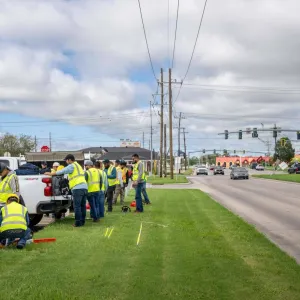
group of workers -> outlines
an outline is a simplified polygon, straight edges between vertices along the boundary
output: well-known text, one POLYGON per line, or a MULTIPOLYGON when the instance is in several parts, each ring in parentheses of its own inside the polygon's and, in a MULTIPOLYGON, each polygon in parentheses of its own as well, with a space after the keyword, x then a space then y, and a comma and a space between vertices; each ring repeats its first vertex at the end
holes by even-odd
MULTIPOLYGON (((134 165, 131 175, 124 161, 118 160, 114 163, 106 159, 102 162, 98 161, 94 162, 90 160, 84 162, 85 171, 75 159, 74 155, 69 154, 65 157, 66 167, 62 166, 58 163, 54 163, 52 169, 49 170, 46 163, 42 163, 42 170, 47 169, 42 174, 50 176, 67 175, 69 181, 69 185, 73 198, 73 203, 75 215, 75 220, 74 227, 80 227, 85 225, 86 217, 86 200, 90 205, 90 212, 93 222, 99 222, 104 217, 105 211, 105 197, 108 206, 106 212, 112 212, 113 208, 113 204, 116 204, 119 196, 121 205, 124 205, 125 194, 125 190, 129 183, 129 179, 132 178, 132 187, 135 188, 136 213, 143 213, 142 193, 146 204, 151 204, 146 191, 146 176, 143 164, 136 153, 131 157, 134 165)), ((10 168, 3 163, 0 163, 0 174, 1 178, 0 183, 0 248, 8 245, 16 241, 16 245, 18 249, 24 249, 27 240, 31 238, 31 231, 29 227, 30 222, 27 210, 20 194, 18 177, 10 168)))
MULTIPOLYGON (((68 154, 65 159, 67 166, 60 170, 53 170, 43 174, 51 176, 68 175, 69 185, 72 193, 75 216, 75 220, 74 227, 80 227, 85 225, 86 215, 86 199, 89 203, 91 216, 94 222, 99 222, 100 219, 104 217, 105 207, 105 197, 107 204, 107 212, 112 212, 114 203, 115 205, 120 195, 120 203, 124 205, 125 194, 125 190, 129 182, 129 174, 125 161, 116 160, 115 164, 107 159, 103 160, 103 162, 97 161, 95 163, 90 160, 84 162, 86 172, 80 165, 72 154, 68 154)), ((146 205, 151 203, 146 192, 146 176, 143 163, 140 160, 138 154, 133 154, 132 159, 134 164, 132 178, 132 185, 136 191, 135 202, 136 200, 136 213, 143 213, 142 193, 144 196, 146 205)))

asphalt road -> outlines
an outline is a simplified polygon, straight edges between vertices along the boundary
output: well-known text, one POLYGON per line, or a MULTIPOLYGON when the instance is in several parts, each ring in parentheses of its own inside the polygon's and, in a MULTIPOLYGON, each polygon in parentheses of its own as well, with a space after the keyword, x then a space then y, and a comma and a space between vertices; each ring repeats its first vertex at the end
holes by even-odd
POLYGON ((222 205, 241 217, 249 223, 254 225, 258 230, 266 235, 269 239, 294 258, 300 263, 300 184, 290 183, 268 180, 250 178, 249 180, 230 180, 229 172, 227 169, 225 175, 219 175, 213 176, 210 171, 209 176, 201 175, 197 176, 193 176, 189 178, 193 184, 184 186, 177 185, 172 188, 198 188, 209 194, 222 205))

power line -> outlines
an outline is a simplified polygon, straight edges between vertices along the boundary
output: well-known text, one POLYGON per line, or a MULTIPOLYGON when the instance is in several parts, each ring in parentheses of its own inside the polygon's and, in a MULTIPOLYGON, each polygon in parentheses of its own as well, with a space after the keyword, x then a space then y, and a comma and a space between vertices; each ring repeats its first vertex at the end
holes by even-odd
POLYGON ((174 44, 173 49, 172 65, 171 67, 173 70, 174 65, 174 61, 175 53, 176 46, 177 32, 178 20, 179 12, 179 8, 180 0, 178 0, 177 9, 176 23, 175 30, 174 44))
MULTIPOLYGON (((201 17, 197 33, 195 42, 192 53, 191 57, 189 61, 188 67, 185 74, 183 79, 182 82, 183 83, 186 78, 190 68, 193 58, 194 54, 198 39, 200 31, 202 24, 203 18, 204 16, 207 3, 208 0, 205 0, 205 1, 201 17)), ((180 94, 182 88, 182 84, 181 84, 177 95, 175 101, 173 102, 173 106, 177 100, 180 94)))
POLYGON ((144 35, 146 43, 148 53, 151 67, 152 69, 153 75, 155 79, 156 82, 157 80, 154 69, 152 61, 150 52, 147 38, 146 31, 144 23, 142 11, 141 6, 140 0, 138 0, 139 7, 141 19, 143 27, 144 35))

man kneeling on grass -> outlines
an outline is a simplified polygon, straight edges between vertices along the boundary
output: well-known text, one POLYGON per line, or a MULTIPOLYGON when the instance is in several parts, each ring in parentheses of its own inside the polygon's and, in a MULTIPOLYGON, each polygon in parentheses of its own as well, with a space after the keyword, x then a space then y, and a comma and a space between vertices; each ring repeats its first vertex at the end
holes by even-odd
POLYGON ((31 231, 29 228, 29 218, 27 208, 20 204, 19 203, 19 197, 14 194, 8 194, 5 206, 1 208, 0 215, 0 247, 8 246, 18 239, 17 244, 17 249, 22 249, 26 246, 26 241, 31 238, 31 231))

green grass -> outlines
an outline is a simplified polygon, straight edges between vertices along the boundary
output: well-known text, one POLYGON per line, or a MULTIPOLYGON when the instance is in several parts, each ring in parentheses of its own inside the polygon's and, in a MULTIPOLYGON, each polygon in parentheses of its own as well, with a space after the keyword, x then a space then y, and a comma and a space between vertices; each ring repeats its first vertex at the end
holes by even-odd
POLYGON ((184 183, 188 183, 188 182, 187 178, 183 175, 177 175, 177 177, 174 173, 174 179, 171 179, 170 176, 169 176, 165 178, 161 178, 158 176, 153 177, 155 176, 148 177, 147 182, 148 182, 154 185, 172 184, 184 183))
POLYGON ((149 194, 153 205, 145 207, 145 213, 137 215, 131 213, 123 215, 119 211, 119 207, 100 224, 93 224, 89 220, 84 228, 71 228, 72 219, 66 219, 56 223, 39 232, 35 237, 57 237, 56 243, 30 245, 23 251, 8 249, 0 250, 1 268, 1 300, 16 299, 28 300, 51 299, 59 300, 84 299, 146 300, 161 299, 172 300, 176 299, 247 300, 266 300, 299 299, 300 291, 300 267, 296 262, 281 251, 253 228, 212 200, 205 194, 195 190, 151 190, 149 194), (104 237, 106 226, 115 226, 110 239, 104 237), (139 247, 136 243, 141 221, 144 222, 139 247), (168 225, 163 228, 156 224, 168 225))
POLYGON ((300 174, 271 174, 269 175, 252 175, 253 177, 260 178, 276 180, 284 181, 295 182, 300 182, 300 174))
POLYGON ((187 169, 187 170, 183 172, 183 176, 184 175, 188 176, 193 174, 193 169, 189 168, 191 169, 187 169))

